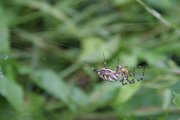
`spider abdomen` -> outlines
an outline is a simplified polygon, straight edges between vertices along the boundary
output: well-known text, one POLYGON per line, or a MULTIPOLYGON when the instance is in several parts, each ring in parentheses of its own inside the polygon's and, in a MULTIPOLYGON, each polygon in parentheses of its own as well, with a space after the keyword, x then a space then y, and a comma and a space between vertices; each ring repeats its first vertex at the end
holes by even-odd
POLYGON ((105 68, 103 68, 99 70, 98 69, 97 73, 99 76, 100 77, 104 80, 112 82, 114 81, 118 81, 119 79, 119 82, 122 78, 122 74, 121 73, 117 73, 117 72, 111 69, 105 68))

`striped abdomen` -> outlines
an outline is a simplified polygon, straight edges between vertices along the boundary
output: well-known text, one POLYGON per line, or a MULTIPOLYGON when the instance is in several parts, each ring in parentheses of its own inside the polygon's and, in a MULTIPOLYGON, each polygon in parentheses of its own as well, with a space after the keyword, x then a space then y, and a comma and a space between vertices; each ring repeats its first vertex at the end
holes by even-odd
POLYGON ((109 81, 113 82, 111 81, 118 81, 119 80, 120 81, 121 80, 123 75, 122 74, 112 70, 113 69, 103 68, 101 69, 96 71, 97 73, 103 80, 109 81))

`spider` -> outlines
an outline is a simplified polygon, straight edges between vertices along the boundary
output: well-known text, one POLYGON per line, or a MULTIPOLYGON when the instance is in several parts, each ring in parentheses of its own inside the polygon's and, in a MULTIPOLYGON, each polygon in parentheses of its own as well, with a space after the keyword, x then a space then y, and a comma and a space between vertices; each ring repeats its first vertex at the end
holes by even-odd
MULTIPOLYGON (((133 67, 130 71, 124 67, 120 65, 119 64, 119 58, 118 60, 116 70, 115 70, 108 68, 105 60, 104 54, 103 53, 104 61, 104 67, 98 70, 90 65, 88 64, 92 71, 93 71, 97 74, 98 74, 99 77, 106 81, 111 82, 118 81, 122 82, 122 85, 132 84, 136 82, 135 79, 135 68, 133 67), (128 78, 132 77, 132 79, 131 80, 128 78), (130 72, 131 71, 133 72, 130 72), (125 82, 126 81, 128 82, 125 82)), ((141 75, 140 79, 137 79, 137 81, 143 80, 145 70, 145 66, 143 69, 142 77, 141 75)))

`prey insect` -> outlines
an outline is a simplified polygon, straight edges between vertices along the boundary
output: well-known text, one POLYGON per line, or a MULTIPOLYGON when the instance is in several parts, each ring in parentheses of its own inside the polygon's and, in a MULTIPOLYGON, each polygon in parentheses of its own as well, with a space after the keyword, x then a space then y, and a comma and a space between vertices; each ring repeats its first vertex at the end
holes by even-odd
POLYGON ((104 67, 100 69, 97 69, 88 64, 92 71, 93 71, 101 78, 106 81, 111 82, 117 81, 122 82, 122 85, 132 84, 138 81, 143 80, 144 75, 145 71, 145 67, 143 67, 143 71, 141 77, 139 79, 135 79, 135 69, 134 67, 129 70, 127 68, 120 65, 119 66, 119 61, 118 59, 117 65, 115 70, 108 68, 105 60, 104 54, 103 53, 104 61, 104 67))

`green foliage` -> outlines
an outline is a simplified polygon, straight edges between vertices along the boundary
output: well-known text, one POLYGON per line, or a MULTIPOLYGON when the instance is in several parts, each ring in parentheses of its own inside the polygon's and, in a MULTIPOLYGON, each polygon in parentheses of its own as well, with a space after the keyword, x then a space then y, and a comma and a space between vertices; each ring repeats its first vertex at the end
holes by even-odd
POLYGON ((144 119, 150 119, 165 120, 179 119, 180 95, 179 96, 180 74, 180 31, 179 0, 170 1, 162 0, 66 0, 5 0, 0 2, 0 99, 0 120, 72 120, 121 119, 135 120, 144 119), (119 64, 127 67, 130 71, 130 67, 137 67, 135 77, 139 79, 142 74, 142 65, 146 65, 144 80, 131 85, 122 86, 120 82, 106 82, 99 78, 97 74, 92 71, 86 63, 96 68, 102 68, 105 59, 109 68, 115 69, 119 58, 119 64))
POLYGON ((3 94, 3 98, 4 97, 13 105, 16 110, 20 111, 23 107, 23 93, 22 88, 13 81, 11 80, 7 80, 9 79, 4 78, 4 76, 1 76, 0 83, 0 91, 2 96, 3 94))
POLYGON ((174 99, 173 101, 176 106, 180 109, 180 94, 174 93, 175 98, 174 99))

